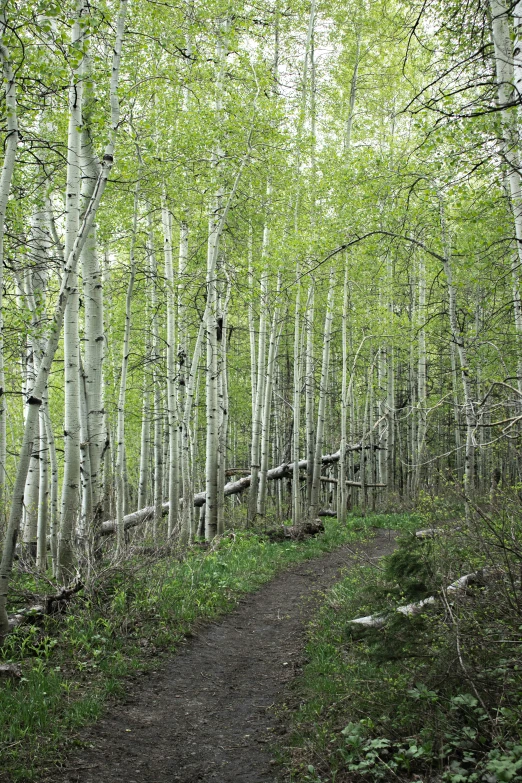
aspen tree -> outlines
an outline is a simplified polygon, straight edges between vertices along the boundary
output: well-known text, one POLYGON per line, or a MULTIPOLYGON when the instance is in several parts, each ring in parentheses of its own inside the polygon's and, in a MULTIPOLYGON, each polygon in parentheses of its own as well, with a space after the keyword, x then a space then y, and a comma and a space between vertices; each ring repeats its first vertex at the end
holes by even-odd
POLYGON ((136 267, 135 252, 138 224, 139 196, 139 179, 135 190, 132 231, 129 255, 130 268, 125 301, 125 321, 122 354, 119 393, 118 398, 116 440, 116 464, 115 468, 116 478, 116 557, 121 556, 125 549, 125 535, 123 522, 125 499, 125 489, 126 485, 124 469, 125 451, 125 407, 127 388, 127 378, 130 348, 131 328, 131 312, 133 291, 136 274, 136 267))
POLYGON ((299 263, 296 267, 296 289, 294 324, 294 355, 293 378, 293 422, 292 445, 293 474, 292 483, 292 516, 293 524, 297 525, 301 520, 301 505, 299 475, 300 441, 300 416, 302 373, 301 369, 302 361, 302 332, 300 324, 301 291, 300 270, 299 263))
POLYGON ((268 466, 268 451, 270 431, 270 421, 273 391, 275 365, 279 341, 282 327, 279 323, 280 314, 278 302, 281 282, 279 273, 276 294, 276 304, 272 318, 269 341, 269 345, 266 370, 266 381, 261 424, 260 472, 257 505, 257 514, 263 518, 266 513, 267 476, 268 466))
POLYGON ((520 129, 521 121, 516 112, 509 109, 516 97, 520 96, 520 88, 522 84, 522 53, 520 35, 522 28, 522 4, 520 0, 514 5, 515 39, 513 47, 509 26, 509 17, 504 0, 490 0, 492 33, 498 92, 498 102, 501 109, 501 116, 504 135, 503 153, 508 166, 507 180, 514 223, 517 252, 512 261, 511 268, 513 283, 513 299, 514 317, 518 346, 517 377, 518 390, 522 394, 522 304, 520 290, 519 270, 522 263, 522 184, 520 172, 520 129))
POLYGON ((341 354, 342 352, 341 406, 340 429, 341 429, 340 448, 340 455, 338 471, 338 483, 337 518, 339 522, 345 522, 347 510, 346 469, 347 424, 348 403, 347 388, 347 372, 348 348, 347 343, 348 297, 348 266, 345 260, 345 270, 343 290, 342 331, 342 337, 341 354))
MULTIPOLYGON (((260 282, 259 329, 257 355, 256 392, 255 403, 252 413, 252 437, 250 467, 251 471, 251 481, 249 497, 248 516, 250 524, 254 521, 257 513, 258 490, 261 453, 262 413, 265 394, 266 378, 266 368, 265 364, 266 354, 267 326, 268 292, 268 278, 267 259, 269 236, 268 218, 265 216, 262 245, 262 269, 260 282)), ((267 198, 269 198, 271 190, 270 185, 267 185, 267 198)))
POLYGON ((313 479, 309 512, 309 518, 316 518, 319 509, 321 478, 323 438, 325 419, 325 412, 329 367, 331 334, 332 330, 335 274, 333 266, 330 270, 328 295, 327 299, 324 332, 324 337, 319 394, 315 443, 315 450, 313 470, 313 479))
POLYGON ((172 216, 167 207, 165 194, 162 206, 162 219, 164 243, 164 255, 166 286, 167 320, 167 403, 169 459, 168 466, 168 498, 169 504, 168 527, 168 538, 172 537, 178 522, 179 498, 179 457, 178 434, 178 408, 176 370, 176 351, 177 345, 175 299, 175 288, 172 249, 172 216))
POLYGON ((71 288, 71 274, 73 279, 80 254, 96 215, 113 164, 116 135, 119 122, 119 104, 117 92, 119 79, 121 54, 127 8, 127 0, 121 0, 116 26, 116 35, 112 60, 112 69, 109 91, 110 95, 111 115, 109 137, 98 178, 91 202, 84 213, 83 219, 63 270, 60 288, 52 318, 50 319, 49 334, 41 358, 32 396, 27 401, 27 412, 14 487, 9 519, 0 564, 0 635, 5 634, 9 628, 6 608, 9 580, 11 573, 23 504, 23 495, 35 430, 39 420, 39 410, 54 356, 57 348, 66 306, 71 288))
MULTIPOLYGON (((81 475, 80 467, 80 377, 79 308, 78 274, 75 266, 69 278, 69 288, 64 319, 64 367, 65 389, 64 440, 64 472, 63 476, 58 551, 57 578, 63 581, 70 576, 74 568, 75 534, 79 519, 81 475)), ((82 65, 87 8, 85 0, 77 1, 71 37, 73 56, 79 56, 80 62, 72 71, 69 93, 69 121, 67 143, 67 176, 65 200, 65 258, 70 257, 80 226, 80 191, 81 173, 80 148, 82 120, 83 70, 82 65)), ((84 245, 88 240, 88 233, 84 245)))
MULTIPOLYGON (((104 418, 103 371, 105 337, 104 331, 103 292, 102 274, 97 252, 96 224, 94 222, 81 253, 82 284, 84 317, 83 346, 83 371, 87 420, 85 425, 86 445, 84 452, 88 458, 89 472, 84 469, 82 479, 88 486, 88 493, 82 493, 82 515, 88 527, 94 522, 96 527, 101 522, 103 485, 101 463, 107 436, 104 418), (91 508, 85 507, 90 500, 91 508)), ((81 209, 85 210, 93 197, 95 185, 100 172, 100 165, 93 147, 91 116, 95 102, 92 87, 92 65, 90 52, 86 51, 83 63, 83 120, 81 137, 80 160, 82 176, 81 187, 81 209)))
POLYGON ((154 245, 154 230, 150 204, 148 204, 148 223, 147 250, 151 283, 151 320, 153 368, 152 373, 153 387, 154 474, 154 510, 152 530, 154 543, 157 543, 158 536, 162 518, 164 464, 163 459, 163 411, 161 391, 161 374, 159 365, 161 357, 158 317, 158 275, 157 262, 154 245))
POLYGON ((0 515, 4 516, 5 510, 6 450, 6 420, 4 350, 3 303, 4 279, 4 246, 6 213, 8 201, 15 164, 16 154, 19 138, 16 89, 16 85, 9 51, 6 45, 6 35, 8 23, 6 12, 7 0, 3 0, 0 6, 0 58, 2 66, 3 86, 5 95, 6 111, 7 136, 4 144, 4 156, 0 180, 0 515))

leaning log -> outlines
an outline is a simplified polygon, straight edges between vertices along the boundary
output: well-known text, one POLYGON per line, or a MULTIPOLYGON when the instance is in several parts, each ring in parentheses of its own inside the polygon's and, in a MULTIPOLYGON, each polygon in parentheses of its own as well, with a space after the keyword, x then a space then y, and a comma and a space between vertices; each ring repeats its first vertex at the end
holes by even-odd
MULTIPOLYGON (((148 520, 153 518, 154 512, 154 507, 150 506, 124 516, 123 521, 125 531, 126 530, 139 525, 148 520)), ((227 482, 224 487, 224 495, 229 496, 241 493, 250 487, 251 476, 250 474, 234 481, 227 482)), ((267 471, 267 480, 292 479, 294 463, 284 463, 267 471)), ((102 523, 100 530, 100 535, 112 535, 116 529, 116 520, 109 520, 102 523)), ((326 465, 338 462, 340 458, 340 451, 322 456, 322 464, 326 465)), ((194 507, 202 507, 205 503, 205 491, 194 494, 194 507)), ((362 451, 361 444, 347 446, 346 452, 362 451)), ((307 466, 307 460, 300 460, 298 464, 299 470, 305 470, 307 466)), ((169 502, 162 504, 162 512, 164 516, 168 514, 169 508, 169 502)), ((357 482, 352 482, 351 485, 360 486, 357 482)))
MULTIPOLYGON (((321 482, 334 484, 338 485, 338 479, 333 477, 321 476, 320 478, 321 482)), ((378 483, 366 483, 363 485, 367 488, 385 488, 388 484, 378 483)), ((349 480, 345 480, 345 485, 353 487, 362 488, 363 486, 361 482, 358 482, 349 480)))
MULTIPOLYGON (((489 577, 493 577, 501 573, 498 569, 486 567, 475 572, 463 576, 453 582, 445 589, 445 593, 450 595, 462 592, 469 586, 473 584, 481 583, 489 577)), ((414 616, 420 613, 425 606, 435 604, 437 599, 434 595, 417 602, 397 607, 394 611, 402 614, 406 616, 414 616)), ((350 624, 360 625, 364 627, 380 628, 386 624, 387 616, 378 614, 358 618, 351 620, 350 624)))

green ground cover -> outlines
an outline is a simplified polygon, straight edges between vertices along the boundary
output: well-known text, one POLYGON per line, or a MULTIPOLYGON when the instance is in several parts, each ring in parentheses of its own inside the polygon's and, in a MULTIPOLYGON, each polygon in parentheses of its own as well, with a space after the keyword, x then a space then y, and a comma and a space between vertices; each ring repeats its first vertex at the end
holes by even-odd
MULTIPOLYGON (((64 744, 73 742, 76 728, 97 719, 108 699, 124 693, 129 677, 157 666, 159 656, 172 654, 176 646, 197 622, 212 618, 231 609, 240 595, 255 589, 289 564, 318 556, 351 540, 361 539, 372 526, 394 526, 401 523, 400 514, 389 517, 351 518, 346 526, 327 520, 325 533, 301 543, 271 543, 261 536, 246 532, 226 535, 211 551, 196 547, 183 557, 168 554, 162 557, 138 555, 117 566, 105 565, 88 593, 78 595, 62 616, 46 618, 43 625, 23 625, 8 638, 0 655, 0 661, 22 664, 23 677, 21 682, 0 681, 0 778, 16 781, 37 780, 43 764, 56 758, 64 744)), ((55 591, 53 586, 28 574, 18 573, 13 584, 11 610, 20 607, 31 596, 55 591)))
POLYGON ((353 569, 327 594, 327 599, 310 628, 304 668, 294 685, 284 717, 292 730, 281 752, 293 781, 301 783, 352 783, 382 781, 411 781, 455 783, 495 783, 522 780, 522 746, 520 716, 522 712, 522 596, 520 578, 522 563, 521 524, 514 508, 493 518, 484 513, 469 521, 445 527, 444 533, 423 541, 409 533, 401 537, 397 551, 377 564, 363 564, 353 569), (484 568, 473 586, 459 594, 445 594, 444 588, 461 576, 484 568), (349 624, 353 618, 381 613, 387 618, 383 628, 366 630, 349 624), (438 599, 413 617, 395 612, 396 607, 433 595, 438 599))

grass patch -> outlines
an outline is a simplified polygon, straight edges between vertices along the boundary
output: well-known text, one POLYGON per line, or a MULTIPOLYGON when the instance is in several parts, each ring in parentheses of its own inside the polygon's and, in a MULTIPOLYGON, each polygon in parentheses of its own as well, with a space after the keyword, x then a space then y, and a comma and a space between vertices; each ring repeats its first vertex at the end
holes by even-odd
POLYGON ((382 781, 413 781, 455 783, 498 783, 502 781, 522 781, 522 746, 519 717, 522 710, 522 595, 520 589, 520 571, 522 562, 521 523, 514 516, 477 519, 424 542, 409 534, 403 536, 397 551, 375 567, 362 565, 355 568, 328 593, 326 602, 311 625, 303 674, 293 686, 292 703, 284 716, 292 730, 286 747, 281 751, 293 782, 306 783, 352 783, 382 781), (457 578, 487 565, 494 572, 461 594, 443 597, 443 588, 457 578), (437 602, 411 618, 395 612, 395 608, 429 595, 438 596, 437 602), (349 624, 352 619, 378 612, 388 618, 382 629, 366 629, 349 624))
MULTIPOLYGON (((272 543, 253 533, 238 533, 224 536, 212 550, 192 549, 184 559, 170 555, 161 559, 136 555, 117 567, 106 566, 88 593, 80 593, 63 616, 45 618, 42 626, 24 625, 9 636, 0 656, 0 660, 21 664, 23 672, 22 682, 0 681, 0 779, 16 782, 38 780, 45 765, 56 761, 65 742, 72 743, 75 730, 99 717, 107 699, 124 694, 127 678, 157 666, 159 657, 172 653, 188 631, 200 621, 212 618, 231 609, 242 594, 253 591, 291 563, 316 557, 349 541, 359 539, 372 525, 372 516, 362 520, 352 516, 345 526, 328 519, 324 535, 299 543, 272 543)), ((30 597, 49 592, 49 582, 20 572, 15 577, 11 594, 12 610, 30 601, 30 597)))

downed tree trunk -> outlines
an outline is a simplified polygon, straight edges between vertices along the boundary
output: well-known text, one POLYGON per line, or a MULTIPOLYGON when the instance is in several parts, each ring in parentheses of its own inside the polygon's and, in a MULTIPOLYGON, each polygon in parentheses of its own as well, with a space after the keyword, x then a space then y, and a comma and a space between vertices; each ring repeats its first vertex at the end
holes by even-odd
MULTIPOLYGON (((470 585, 482 582, 489 576, 490 577, 499 573, 499 569, 486 567, 475 572, 463 576, 452 583, 445 589, 446 594, 451 594, 460 592, 470 585)), ((406 616, 413 616, 420 613, 425 606, 434 604, 437 600, 436 596, 431 596, 420 601, 397 607, 394 611, 402 614, 406 616)), ((379 628, 385 625, 387 617, 382 615, 371 615, 351 620, 349 624, 356 624, 366 627, 379 628)))
MULTIPOLYGON (((327 483, 338 484, 338 480, 339 479, 325 476, 320 477, 321 482, 327 483)), ((365 483, 364 487, 375 488, 385 488, 388 484, 378 483, 365 483)), ((345 480, 345 484, 348 486, 362 488, 362 484, 363 483, 349 480, 345 480)))
POLYGON ((289 539, 298 541, 306 539, 310 537, 314 537, 324 532, 324 525, 319 518, 312 522, 307 522, 301 525, 283 525, 277 530, 268 531, 265 536, 274 542, 284 541, 289 539))
MULTIPOLYGON (((136 526, 152 518, 154 511, 154 507, 150 506, 125 516, 123 520, 125 530, 136 526)), ((224 495, 229 496, 241 493, 250 487, 251 476, 250 474, 236 480, 228 482, 224 487, 224 495)), ((294 463, 285 463, 267 471, 267 480, 271 481, 287 478, 292 478, 294 463)), ((116 530, 116 520, 109 520, 102 523, 100 530, 100 535, 112 535, 116 530)), ((326 465, 338 462, 340 458, 340 451, 322 456, 322 463, 326 465)), ((194 507, 202 507, 205 503, 205 491, 194 494, 194 507)), ((346 452, 362 451, 361 443, 347 447, 346 452)), ((299 470, 305 470, 308 464, 307 460, 300 460, 298 464, 299 470)), ((164 516, 169 513, 169 502, 162 504, 162 512, 164 516)), ((360 486, 357 482, 352 482, 351 485, 360 486)), ((379 447, 373 446, 374 450, 379 447)))
POLYGON ((58 594, 45 597, 41 603, 33 605, 8 616, 9 631, 20 625, 25 621, 29 619, 41 618, 46 615, 56 614, 62 611, 64 604, 68 602, 74 594, 78 593, 84 586, 80 580, 69 587, 62 589, 58 594))

